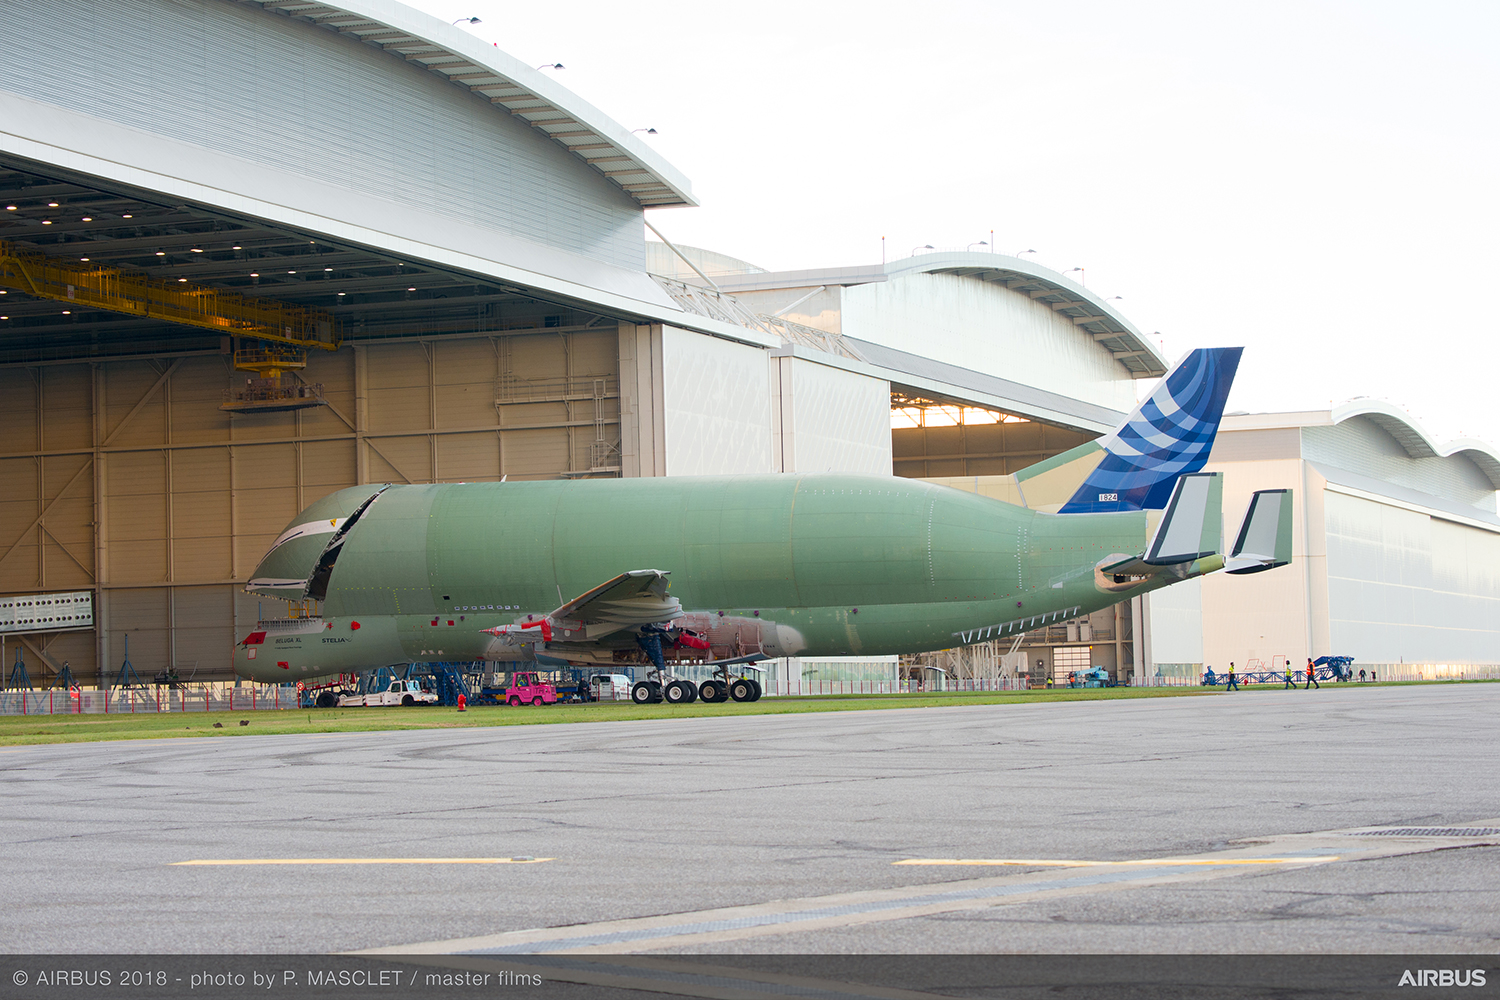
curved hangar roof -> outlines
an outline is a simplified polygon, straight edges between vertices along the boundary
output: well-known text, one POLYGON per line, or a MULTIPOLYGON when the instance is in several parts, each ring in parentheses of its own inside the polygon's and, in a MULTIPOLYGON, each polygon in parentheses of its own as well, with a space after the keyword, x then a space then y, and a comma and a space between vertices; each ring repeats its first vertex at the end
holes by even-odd
POLYGON ((886 274, 933 273, 953 274, 1001 284, 1012 291, 1025 295, 1071 320, 1080 331, 1090 335, 1137 379, 1163 376, 1169 368, 1167 360, 1147 338, 1105 300, 1057 272, 1022 259, 1003 255, 962 252, 938 252, 911 257, 885 265, 886 274))
POLYGON ((1027 260, 999 254, 954 251, 922 254, 882 265, 717 275, 715 280, 725 292, 745 292, 779 288, 799 288, 817 285, 850 286, 884 281, 916 274, 951 274, 997 283, 1059 313, 1111 354, 1135 378, 1153 378, 1163 376, 1170 366, 1157 347, 1105 300, 1061 274, 1027 260))
POLYGON ((1411 458, 1447 458, 1459 454, 1474 462, 1496 489, 1500 491, 1500 452, 1486 442, 1470 438, 1461 438, 1439 443, 1406 411, 1386 401, 1374 399, 1357 399, 1334 408, 1331 412, 1332 423, 1339 424, 1353 417, 1365 417, 1390 434, 1411 458))
POLYGON ((564 147, 623 189, 643 207, 697 206, 689 180, 627 130, 547 76, 493 46, 487 46, 467 32, 400 3, 347 0, 336 4, 303 0, 237 0, 361 39, 432 71, 457 86, 487 97, 496 108, 520 119, 564 147))

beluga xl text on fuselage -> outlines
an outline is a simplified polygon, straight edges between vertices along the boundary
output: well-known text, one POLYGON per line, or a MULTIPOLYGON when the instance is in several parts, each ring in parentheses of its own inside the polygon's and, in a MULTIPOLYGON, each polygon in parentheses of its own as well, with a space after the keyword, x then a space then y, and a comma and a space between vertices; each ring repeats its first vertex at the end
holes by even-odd
POLYGON ((1227 554, 1222 550, 1221 476, 1203 473, 1242 349, 1226 348, 1190 352, 1115 431, 1007 478, 1011 502, 907 478, 828 474, 362 486, 337 491, 301 512, 262 559, 246 589, 253 594, 321 605, 321 615, 262 622, 234 648, 236 673, 265 682, 304 681, 397 663, 476 660, 564 665, 643 664, 653 677, 635 689, 639 700, 750 697, 759 689, 737 666, 772 657, 898 654, 1008 637, 1209 572, 1252 573, 1286 564, 1291 559, 1291 492, 1256 492, 1227 554), (718 664, 721 679, 698 685, 671 676, 672 661, 718 664))

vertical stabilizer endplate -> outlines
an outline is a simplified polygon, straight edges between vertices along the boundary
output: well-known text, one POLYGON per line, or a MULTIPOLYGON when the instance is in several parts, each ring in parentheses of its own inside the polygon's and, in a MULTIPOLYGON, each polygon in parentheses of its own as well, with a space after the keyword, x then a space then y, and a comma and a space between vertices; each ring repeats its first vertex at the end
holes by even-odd
POLYGON ((1222 476, 1217 473, 1197 473, 1182 476, 1178 479, 1164 515, 1143 561, 1155 565, 1166 565, 1190 561, 1212 555, 1220 551, 1222 528, 1222 476))
POLYGON ((1290 489, 1257 491, 1253 494, 1226 565, 1226 572, 1234 574, 1250 574, 1288 564, 1292 557, 1293 495, 1290 489))

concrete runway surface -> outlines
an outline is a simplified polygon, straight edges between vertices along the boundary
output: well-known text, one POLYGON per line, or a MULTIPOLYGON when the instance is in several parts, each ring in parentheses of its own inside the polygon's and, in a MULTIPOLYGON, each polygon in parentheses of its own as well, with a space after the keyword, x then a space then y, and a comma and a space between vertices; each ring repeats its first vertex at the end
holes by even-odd
POLYGON ((1320 691, 1257 691, 1197 697, 316 736, 159 740, 1 749, 0 918, 8 952, 308 952, 390 948, 433 952, 886 953, 1495 952, 1500 928, 1500 684, 1363 689, 1329 684, 1320 691), (183 862, 416 859, 427 864, 179 864, 183 862), (897 864, 948 860, 1048 862, 999 865, 897 864))

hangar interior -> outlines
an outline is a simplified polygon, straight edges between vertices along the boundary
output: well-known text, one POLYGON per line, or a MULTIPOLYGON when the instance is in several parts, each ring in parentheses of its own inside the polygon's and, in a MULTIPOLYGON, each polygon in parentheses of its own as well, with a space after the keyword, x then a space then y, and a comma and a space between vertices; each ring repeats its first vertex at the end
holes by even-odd
MULTIPOLYGON (((942 250, 880 265, 775 272, 709 251, 646 240, 647 209, 697 204, 688 181, 639 138, 545 75, 456 28, 398 4, 361 0, 150 0, 131 8, 88 0, 67 20, 18 4, 0 10, 7 33, 35 39, 0 67, 0 523, 0 595, 91 594, 90 620, 41 629, 0 608, 0 638, 25 655, 42 684, 68 669, 83 683, 115 681, 126 657, 144 678, 169 669, 184 680, 229 680, 229 648, 255 620, 287 613, 242 591, 258 558, 301 508, 333 490, 362 483, 839 471, 943 479, 1009 474, 1113 428, 1167 360, 1110 302, 1031 260, 942 250), (268 80, 299 79, 295 94, 271 101, 268 80)), ((894 679, 900 669, 942 685, 1028 671, 1035 679, 1095 662, 1139 682, 1148 674, 1152 613, 1140 600, 1010 641, 919 658, 780 663, 769 690, 797 690, 804 682, 894 679)))

